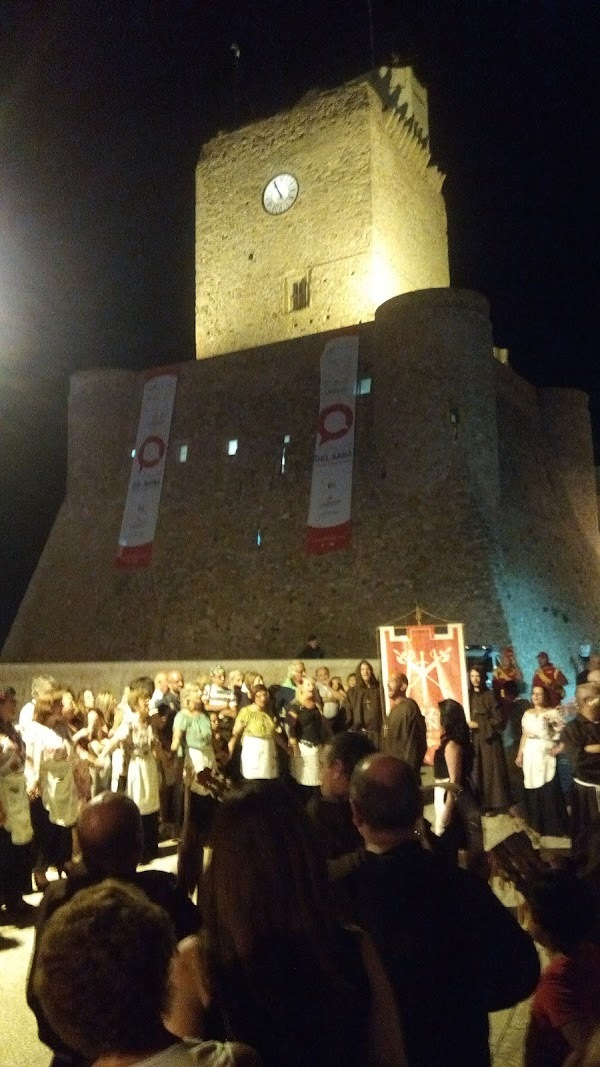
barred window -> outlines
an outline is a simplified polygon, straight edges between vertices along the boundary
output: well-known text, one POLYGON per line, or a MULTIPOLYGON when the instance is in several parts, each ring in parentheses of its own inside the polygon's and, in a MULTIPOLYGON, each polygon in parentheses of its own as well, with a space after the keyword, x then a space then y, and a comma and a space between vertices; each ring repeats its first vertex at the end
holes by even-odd
POLYGON ((288 277, 286 289, 286 303, 288 312, 296 312, 308 308, 310 303, 310 283, 309 274, 305 273, 304 275, 288 277))

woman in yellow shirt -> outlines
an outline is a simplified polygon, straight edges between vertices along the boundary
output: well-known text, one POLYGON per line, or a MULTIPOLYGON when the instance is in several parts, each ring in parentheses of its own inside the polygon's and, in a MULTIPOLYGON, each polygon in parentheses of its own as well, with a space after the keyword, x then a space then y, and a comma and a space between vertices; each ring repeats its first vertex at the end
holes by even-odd
POLYGON ((229 749, 232 755, 239 738, 241 737, 241 769, 245 780, 264 780, 277 778, 279 773, 276 744, 287 752, 287 744, 280 727, 268 711, 269 695, 267 688, 263 685, 257 685, 251 691, 252 703, 241 710, 238 714, 234 724, 229 749))

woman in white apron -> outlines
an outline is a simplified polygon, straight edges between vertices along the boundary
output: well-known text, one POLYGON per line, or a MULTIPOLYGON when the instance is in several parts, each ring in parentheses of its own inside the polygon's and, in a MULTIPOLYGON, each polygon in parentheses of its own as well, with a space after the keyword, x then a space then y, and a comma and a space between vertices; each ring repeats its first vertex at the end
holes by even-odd
POLYGON ((524 771, 524 805, 528 824, 542 836, 564 836, 568 834, 568 818, 565 803, 556 769, 557 764, 556 757, 563 747, 554 737, 563 724, 558 709, 545 707, 546 695, 543 686, 533 686, 531 697, 531 708, 526 710, 522 718, 522 736, 515 763, 524 771))
POLYGON ((25 744, 14 726, 17 716, 16 698, 12 692, 0 689, 0 905, 4 903, 8 912, 21 911, 26 906, 22 897, 32 891, 32 843, 33 835, 25 777, 25 744))
POLYGON ((312 678, 304 677, 297 691, 297 698, 287 707, 287 714, 291 753, 290 772, 307 800, 320 785, 322 776, 322 759, 323 747, 330 735, 330 731, 322 715, 316 696, 316 684, 312 678))
POLYGON ((184 817, 178 856, 178 884, 190 897, 199 887, 202 875, 204 850, 208 844, 218 795, 220 788, 217 763, 214 750, 211 720, 205 709, 202 688, 197 683, 184 686, 180 697, 182 708, 174 718, 171 751, 183 753, 184 762, 184 817))
POLYGON ((268 711, 269 695, 267 688, 260 683, 251 690, 252 703, 239 712, 234 724, 231 741, 228 746, 232 755, 236 745, 241 738, 241 771, 244 780, 270 780, 278 777, 279 771, 276 746, 279 745, 287 754, 288 748, 280 727, 268 711))
POLYGON ((62 714, 62 694, 57 692, 46 698, 42 697, 36 701, 33 721, 28 732, 27 755, 29 766, 29 794, 33 799, 31 812, 34 829, 36 852, 34 876, 37 888, 45 888, 47 866, 54 866, 60 875, 72 855, 73 845, 72 832, 82 804, 77 788, 76 767, 78 759, 75 748, 68 735, 68 729, 62 714))
POLYGON ((129 706, 133 714, 123 721, 120 731, 125 753, 129 758, 127 777, 126 794, 135 802, 141 813, 143 834, 142 863, 147 864, 158 855, 159 812, 159 775, 156 751, 158 745, 149 716, 149 698, 142 689, 131 689, 129 697, 129 706))

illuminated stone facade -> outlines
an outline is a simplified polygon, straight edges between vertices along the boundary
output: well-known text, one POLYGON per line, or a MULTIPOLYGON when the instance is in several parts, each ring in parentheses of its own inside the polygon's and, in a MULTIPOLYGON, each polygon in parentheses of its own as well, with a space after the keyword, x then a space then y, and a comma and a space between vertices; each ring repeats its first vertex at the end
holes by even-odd
POLYGON ((373 320, 376 307, 389 298, 407 291, 449 285, 446 215, 441 191, 443 176, 429 160, 427 94, 408 68, 383 68, 369 78, 363 78, 335 90, 310 93, 292 110, 212 139, 203 149, 197 171, 196 340, 199 359, 373 320), (298 195, 290 209, 271 215, 263 205, 263 192, 273 177, 292 174, 298 183, 298 195), (304 284, 303 299, 294 301, 294 284, 304 284))

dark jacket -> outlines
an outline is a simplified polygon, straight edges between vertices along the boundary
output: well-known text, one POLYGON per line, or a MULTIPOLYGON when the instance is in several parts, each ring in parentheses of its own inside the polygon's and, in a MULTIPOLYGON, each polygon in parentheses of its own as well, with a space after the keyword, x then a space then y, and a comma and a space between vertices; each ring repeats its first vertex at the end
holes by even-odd
POLYGON ((488 1012, 503 1009, 525 999, 535 988, 541 968, 532 938, 524 932, 483 881, 465 871, 445 864, 412 840, 381 855, 370 853, 355 874, 360 922, 374 940, 394 988, 403 1025, 409 1066, 486 1067, 490 1064, 488 1040, 488 1012))

